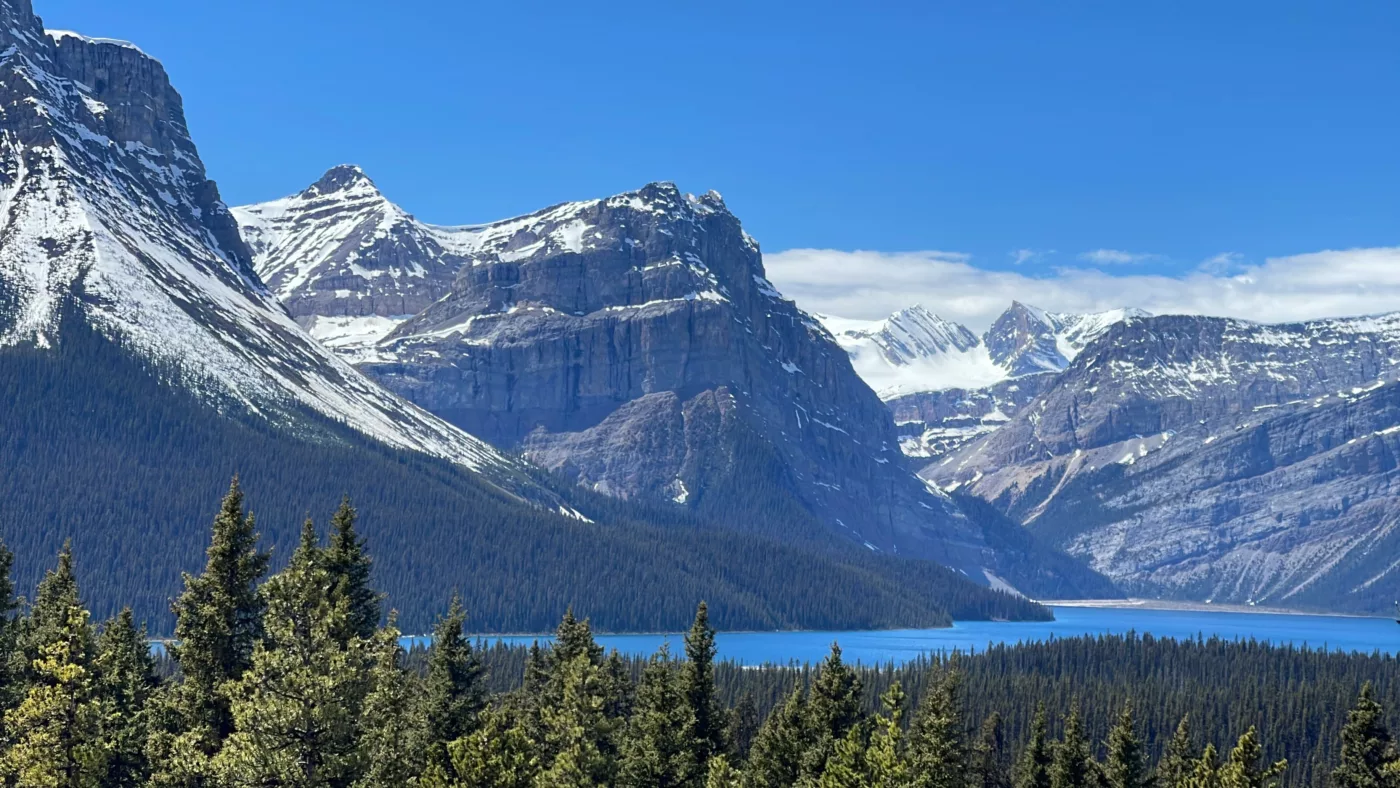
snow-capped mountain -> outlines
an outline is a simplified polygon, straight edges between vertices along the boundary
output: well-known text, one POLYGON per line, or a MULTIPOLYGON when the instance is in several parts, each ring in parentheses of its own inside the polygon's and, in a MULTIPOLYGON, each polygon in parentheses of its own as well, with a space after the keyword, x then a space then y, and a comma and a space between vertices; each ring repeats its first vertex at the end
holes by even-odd
POLYGON ((235 222, 205 172, 185 125, 181 101, 160 64, 129 43, 43 29, 25 0, 4 0, 5 25, 0 30, 0 264, 0 347, 23 345, 46 348, 58 341, 64 319, 79 319, 218 407, 238 407, 277 424, 296 424, 298 413, 311 412, 401 450, 424 452, 513 483, 520 478, 518 461, 383 390, 303 332, 259 279, 235 222))
POLYGON ((880 321, 860 321, 825 315, 817 316, 851 357, 858 374, 886 401, 911 394, 950 389, 977 390, 1021 376, 1062 370, 1090 342, 1124 319, 1149 316, 1145 311, 1129 308, 1086 314, 1052 313, 1015 301, 980 338, 963 325, 943 319, 919 305, 906 309, 880 321))
POLYGON ((932 463, 922 474, 943 487, 976 494, 1138 592, 1225 601, 1378 609, 1400 591, 1400 566, 1392 559, 1400 542, 1394 506, 1400 488, 1400 322, 1400 314, 1270 326, 1223 318, 1163 317, 1122 322, 1082 354, 1001 428, 932 463))
POLYGON ((940 457, 973 439, 996 430, 1050 382, 1046 376, 1064 369, 1087 345, 1121 321, 1150 316, 1140 309, 1126 308, 1086 314, 1052 313, 1015 301, 981 337, 916 305, 881 321, 857 321, 828 316, 817 316, 851 357, 855 370, 886 402, 896 417, 901 448, 910 458, 940 457))
MULTIPOLYGON (((922 483, 905 465, 887 408, 853 372, 849 359, 823 326, 785 299, 765 277, 759 248, 715 191, 696 197, 663 182, 615 196, 560 204, 528 215, 481 225, 438 227, 420 223, 376 194, 361 173, 338 168, 299 196, 236 210, 257 252, 256 266, 298 319, 323 336, 343 329, 369 341, 329 341, 382 384, 458 425, 602 493, 679 504, 733 525, 795 539, 842 537, 874 550, 935 559, 982 579, 1015 563, 997 549, 1006 542, 968 519, 946 495, 922 483), (444 293, 407 319, 382 298, 385 288, 403 283, 444 293), (294 250, 310 248, 327 252, 313 257, 294 250)), ((1038 582, 1033 571, 1004 578, 1013 584, 1038 582)))

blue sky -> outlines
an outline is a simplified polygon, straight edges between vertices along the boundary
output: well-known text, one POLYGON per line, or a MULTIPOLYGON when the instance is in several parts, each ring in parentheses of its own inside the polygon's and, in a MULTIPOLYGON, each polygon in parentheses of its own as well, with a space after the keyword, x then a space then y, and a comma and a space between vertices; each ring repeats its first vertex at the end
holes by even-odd
MULTIPOLYGON (((48 27, 131 40, 163 61, 179 89, 205 163, 230 204, 268 199, 299 190, 337 162, 359 162, 390 197, 425 220, 443 223, 483 222, 565 200, 605 195, 664 178, 694 192, 717 188, 769 254, 783 250, 876 251, 906 267, 937 259, 1015 278, 1023 290, 1088 268, 1123 281, 1200 276, 1233 276, 1268 267, 1271 260, 1327 250, 1386 248, 1400 244, 1400 3, 1370 3, 803 3, 798 14, 788 2, 599 3, 311 0, 190 3, 186 0, 34 0, 48 27)), ((801 274, 819 264, 810 256, 775 260, 787 290, 805 293, 801 274)), ((919 298, 938 300, 943 275, 935 265, 920 280, 919 298)), ((1100 295, 1063 305, 1089 307, 1139 292, 1106 287, 1100 295)), ((908 293, 842 306, 871 314, 908 293)), ((1245 316, 1293 317, 1287 308, 1245 316)), ((838 270, 857 259, 827 256, 838 270)))

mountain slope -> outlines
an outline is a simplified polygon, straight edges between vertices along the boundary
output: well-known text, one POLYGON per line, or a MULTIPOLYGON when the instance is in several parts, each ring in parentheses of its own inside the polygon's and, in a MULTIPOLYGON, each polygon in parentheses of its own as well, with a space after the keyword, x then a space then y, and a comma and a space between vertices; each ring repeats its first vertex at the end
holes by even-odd
POLYGON ((1085 557, 1115 580, 1139 591, 1195 598, 1379 610, 1397 584, 1396 566, 1383 558, 1394 539, 1395 459, 1397 368, 1400 364, 1400 315, 1269 326, 1219 318, 1163 317, 1122 323, 1089 347, 1008 425, 928 467, 922 474, 943 486, 981 497, 1042 535, 1085 557))
POLYGON ((1149 316, 1145 311, 1129 308, 1086 314, 1051 313, 1015 301, 980 338, 960 324, 949 322, 918 306, 901 311, 882 321, 871 322, 821 316, 822 321, 852 358, 854 369, 886 402, 896 417, 901 448, 908 457, 926 459, 941 457, 973 439, 996 430, 1052 381, 1051 375, 1065 368, 1085 346, 1123 320, 1149 316))
POLYGON ((737 627, 939 624, 955 604, 976 615, 1041 616, 1044 610, 970 585, 944 569, 860 555, 818 555, 751 536, 711 532, 680 518, 643 527, 614 505, 568 490, 568 501, 541 472, 381 389, 305 333, 265 287, 187 132, 180 103, 161 66, 130 44, 45 31, 26 0, 0 0, 0 402, 0 535, 17 550, 20 588, 30 588, 65 537, 73 536, 80 572, 97 599, 129 600, 157 634, 170 632, 168 601, 180 588, 180 571, 198 568, 217 496, 234 472, 243 474, 267 542, 284 559, 307 512, 324 517, 342 493, 354 495, 378 561, 375 577, 409 628, 426 628, 448 588, 461 590, 479 628, 544 630, 571 603, 609 629, 681 627, 704 596, 737 627), (596 523, 583 520, 576 507, 595 509, 596 523), (865 593, 885 609, 863 609, 865 593))
POLYGON ((301 322, 317 326, 372 316, 395 326, 379 339, 338 349, 384 385, 442 417, 594 490, 619 498, 669 502, 737 527, 792 542, 863 544, 871 550, 937 560, 981 580, 1003 565, 982 527, 966 518, 947 496, 926 486, 904 466, 889 414, 823 327, 781 296, 765 278, 759 249, 716 193, 688 196, 666 182, 612 197, 557 205, 526 216, 477 226, 435 227, 419 223, 340 250, 328 262, 276 250, 314 246, 311 238, 356 238, 367 217, 408 216, 382 198, 378 208, 325 213, 311 206, 324 200, 363 206, 367 180, 338 177, 339 167, 321 181, 347 181, 344 197, 329 197, 319 185, 289 199, 236 210, 250 236, 278 239, 259 247, 258 270, 296 285, 280 294, 301 322), (462 259, 449 292, 407 320, 378 304, 379 281, 407 281, 424 263, 419 237, 462 259), (380 274, 357 281, 365 297, 325 297, 368 266, 365 257, 399 261, 380 274))

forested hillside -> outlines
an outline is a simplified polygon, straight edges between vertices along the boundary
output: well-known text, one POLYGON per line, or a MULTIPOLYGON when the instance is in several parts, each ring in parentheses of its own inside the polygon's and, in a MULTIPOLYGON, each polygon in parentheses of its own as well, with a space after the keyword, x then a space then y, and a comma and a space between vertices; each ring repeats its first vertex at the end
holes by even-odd
POLYGON ((0 350, 0 534, 18 554, 15 576, 21 588, 32 588, 46 562, 70 536, 100 618, 127 604, 160 635, 172 632, 169 605, 184 572, 196 569, 218 497, 234 474, 240 474, 275 566, 286 562, 307 514, 323 519, 351 492, 376 551, 375 582, 388 593, 407 631, 425 632, 448 589, 462 593, 477 631, 547 631, 570 604, 608 631, 676 630, 686 625, 697 599, 708 598, 722 627, 751 629, 940 626, 959 618, 1045 618, 1046 609, 968 582, 936 564, 872 556, 864 548, 781 544, 762 533, 715 531, 694 517, 641 510, 570 488, 563 492, 596 523, 545 511, 457 465, 415 453, 396 451, 312 413, 292 428, 240 416, 241 403, 225 402, 221 412, 172 381, 179 371, 140 364, 117 343, 72 319, 48 349, 22 344, 0 350))
POLYGON ((743 669, 715 663, 715 631, 701 603, 679 653, 627 660, 596 645, 589 622, 566 612, 549 647, 481 649, 463 634, 467 612, 455 595, 438 618, 427 650, 405 655, 400 631, 371 582, 371 560, 349 504, 339 507, 324 534, 308 519, 287 567, 274 575, 236 488, 223 502, 201 572, 187 575, 176 603, 176 639, 160 663, 129 609, 100 625, 92 624, 70 549, 65 546, 28 606, 14 599, 9 550, 0 550, 1 780, 15 786, 266 786, 423 788, 602 786, 704 788, 866 787, 871 788, 1263 788, 1282 785, 1378 788, 1396 785, 1400 763, 1389 728, 1400 669, 1393 657, 1331 654, 1219 642, 1176 643, 1131 637, 1071 640, 879 669, 847 665, 837 644, 819 667, 743 669))

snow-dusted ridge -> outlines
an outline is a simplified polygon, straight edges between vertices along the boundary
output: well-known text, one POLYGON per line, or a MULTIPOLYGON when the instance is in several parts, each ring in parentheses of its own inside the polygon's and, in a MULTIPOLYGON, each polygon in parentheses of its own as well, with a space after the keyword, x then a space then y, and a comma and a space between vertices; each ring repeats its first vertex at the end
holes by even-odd
POLYGON ((553 499, 526 479, 520 462, 382 389, 302 331, 258 278, 233 220, 205 173, 185 126, 179 95, 171 88, 161 65, 130 44, 60 31, 44 31, 22 0, 0 2, 0 149, 0 291, 10 302, 0 313, 0 347, 26 343, 43 348, 60 340, 60 321, 74 314, 136 353, 174 371, 177 382, 218 408, 231 404, 291 429, 316 429, 298 415, 309 410, 395 448, 425 453, 483 473, 501 486, 532 497, 553 499))
POLYGON ((912 394, 952 389, 981 389, 1022 375, 1063 370, 1085 346, 1125 319, 1149 316, 1145 311, 1127 308, 1087 314, 1054 313, 1016 302, 986 333, 980 337, 958 323, 947 321, 919 305, 900 311, 881 321, 861 321, 823 315, 817 316, 842 347, 847 350, 859 375, 885 400, 912 394))

